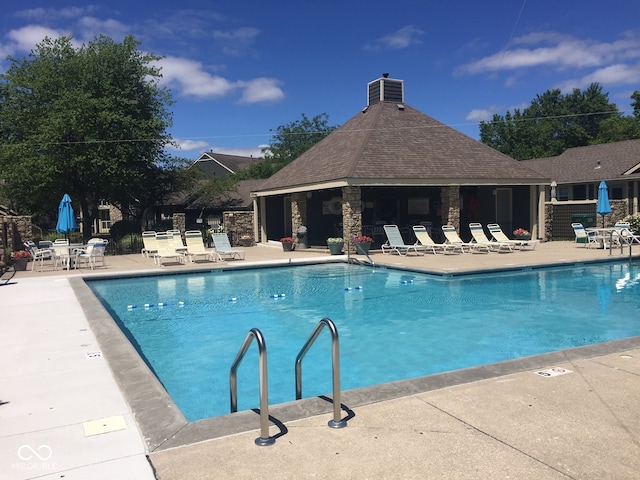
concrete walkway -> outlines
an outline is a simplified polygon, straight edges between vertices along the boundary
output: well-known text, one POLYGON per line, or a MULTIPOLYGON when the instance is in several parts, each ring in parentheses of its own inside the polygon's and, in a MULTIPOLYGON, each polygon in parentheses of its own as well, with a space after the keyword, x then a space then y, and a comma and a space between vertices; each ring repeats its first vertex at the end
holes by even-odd
MULTIPOLYGON (((267 247, 246 248, 246 261, 156 267, 151 260, 135 255, 108 258, 107 269, 60 272, 46 266, 43 272, 18 272, 12 285, 0 287, 0 478, 130 479, 289 478, 581 478, 636 478, 640 467, 640 414, 636 406, 640 385, 640 338, 520 360, 376 389, 376 399, 356 393, 342 395, 349 426, 341 429, 328 428, 330 405, 323 414, 291 416, 283 410, 274 409, 270 434, 277 437, 274 445, 259 448, 253 441, 259 435, 257 414, 241 412, 251 426, 227 435, 213 435, 201 424, 178 425, 171 437, 152 438, 149 422, 163 418, 160 412, 142 408, 153 399, 132 396, 130 386, 124 385, 120 354, 112 355, 112 346, 103 344, 105 333, 97 327, 83 295, 71 287, 83 276, 218 268, 277 262, 326 259, 324 250, 289 252, 267 247), (554 368, 549 377, 535 373, 554 368)), ((579 248, 568 242, 541 243, 535 250, 515 253, 406 257, 372 254, 374 262, 444 273, 629 258, 627 252, 579 248)))

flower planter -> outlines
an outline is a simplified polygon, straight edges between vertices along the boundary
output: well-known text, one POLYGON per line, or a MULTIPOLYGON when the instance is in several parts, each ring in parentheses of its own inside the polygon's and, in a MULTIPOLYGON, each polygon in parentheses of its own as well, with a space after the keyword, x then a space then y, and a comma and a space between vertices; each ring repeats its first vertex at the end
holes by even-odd
POLYGON ((365 254, 365 255, 369 253, 369 251, 371 243, 359 242, 354 243, 356 250, 356 254, 365 254))
POLYGON ((327 244, 331 255, 341 255, 344 244, 344 242, 339 242, 337 243, 329 243, 327 244))
POLYGON ((531 239, 531 235, 529 234, 527 235, 516 235, 514 236, 515 240, 526 241, 532 240, 531 239))
POLYGON ((242 247, 251 247, 253 243, 253 240, 251 239, 240 239, 239 242, 242 247))
POLYGON ((294 248, 294 244, 291 242, 282 242, 282 245, 283 251, 292 251, 294 248))
POLYGON ((28 259, 26 258, 14 258, 13 261, 14 269, 17 271, 26 271, 27 267, 28 259))

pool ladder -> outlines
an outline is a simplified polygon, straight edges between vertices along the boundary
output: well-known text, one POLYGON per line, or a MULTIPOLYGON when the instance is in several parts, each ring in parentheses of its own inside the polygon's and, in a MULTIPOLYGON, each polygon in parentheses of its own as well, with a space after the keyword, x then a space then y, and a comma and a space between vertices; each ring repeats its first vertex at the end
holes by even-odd
MULTIPOLYGON (((252 341, 256 340, 258 347, 260 411, 260 436, 255 441, 256 445, 265 446, 275 444, 275 438, 269 436, 268 390, 267 371, 267 353, 265 340, 259 329, 253 327, 248 333, 230 369, 230 395, 231 413, 237 412, 237 370, 252 341)), ((340 380, 339 339, 337 329, 333 321, 328 318, 322 318, 318 324, 296 358, 295 370, 296 384, 296 400, 302 399, 302 360, 325 326, 330 330, 332 341, 332 369, 333 391, 333 419, 327 423, 332 428, 341 428, 347 425, 346 420, 341 419, 340 380)))

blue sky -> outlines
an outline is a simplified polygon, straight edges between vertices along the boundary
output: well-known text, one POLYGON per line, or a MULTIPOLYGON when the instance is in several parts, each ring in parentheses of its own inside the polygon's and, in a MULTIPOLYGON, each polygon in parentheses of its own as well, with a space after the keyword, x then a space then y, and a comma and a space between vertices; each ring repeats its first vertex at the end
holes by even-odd
POLYGON ((631 114, 630 94, 640 88, 640 8, 636 0, 472 0, 379 2, 375 0, 278 1, 118 0, 96 2, 28 1, 4 5, 0 23, 0 72, 8 68, 7 56, 23 57, 46 36, 72 35, 79 45, 103 34, 119 41, 129 33, 141 41, 140 49, 162 56, 163 84, 171 89, 174 100, 172 135, 182 147, 171 154, 193 159, 206 150, 230 154, 258 156, 278 126, 327 112, 330 125, 341 125, 366 106, 366 83, 386 73, 405 82, 405 103, 474 138, 479 136, 478 122, 529 104, 534 97, 553 87, 567 92, 598 82, 622 111, 631 114))

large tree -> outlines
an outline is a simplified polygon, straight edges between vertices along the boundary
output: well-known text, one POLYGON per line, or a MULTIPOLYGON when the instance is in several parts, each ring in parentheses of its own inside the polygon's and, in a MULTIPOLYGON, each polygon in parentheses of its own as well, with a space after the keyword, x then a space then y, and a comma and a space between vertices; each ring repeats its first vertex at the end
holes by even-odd
POLYGON ((549 90, 533 99, 530 106, 521 111, 516 108, 513 114, 507 112, 505 116, 495 114, 491 122, 480 122, 480 141, 519 160, 560 155, 567 148, 589 145, 598 137, 602 122, 609 118, 620 116, 617 106, 609 101, 608 94, 602 92, 602 87, 594 83, 585 90, 574 89, 571 93, 563 95, 559 89, 549 90))
POLYGON ((161 71, 152 64, 161 57, 138 51, 139 43, 131 35, 118 44, 108 37, 101 36, 77 48, 72 47, 72 38, 44 39, 25 59, 8 58, 11 64, 6 74, 0 75, 0 177, 5 180, 5 193, 19 211, 33 213, 53 213, 64 193, 71 195, 75 208, 82 211, 84 235, 89 237, 99 201, 104 200, 126 210, 131 205, 150 202, 149 197, 164 193, 176 178, 171 159, 163 149, 172 140, 166 131, 171 124, 171 115, 167 108, 172 102, 169 91, 158 86, 161 71))
POLYGON ((277 127, 269 146, 263 149, 265 160, 252 165, 245 170, 237 174, 239 178, 267 178, 285 166, 328 135, 338 127, 328 125, 328 116, 325 112, 310 119, 302 113, 302 119, 277 127))

